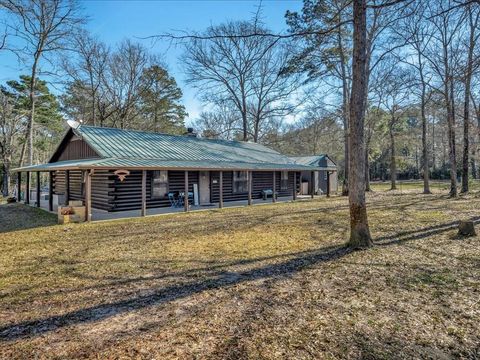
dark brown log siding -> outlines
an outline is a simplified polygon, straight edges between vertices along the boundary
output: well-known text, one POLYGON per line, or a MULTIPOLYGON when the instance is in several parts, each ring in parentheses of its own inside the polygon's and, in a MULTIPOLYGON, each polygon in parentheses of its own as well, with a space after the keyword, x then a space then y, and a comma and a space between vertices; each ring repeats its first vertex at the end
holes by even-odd
MULTIPOLYGON (((113 171, 102 171, 96 170, 92 177, 92 207, 109 211, 113 210, 114 204, 114 185, 116 176, 113 173, 113 171)), ((82 191, 82 172, 78 170, 71 170, 69 175, 70 179, 70 200, 84 200, 84 194, 82 191)), ((65 185, 65 171, 56 171, 54 175, 54 193, 64 195, 66 190, 65 185)))
MULTIPOLYGON (((113 174, 114 170, 106 171, 96 170, 92 178, 92 204, 94 208, 110 211, 136 210, 141 208, 141 180, 142 172, 134 170, 122 182, 113 174)), ((258 199, 262 197, 262 189, 273 189, 273 172, 252 172, 252 199, 258 199)), ((237 194, 233 193, 233 171, 225 171, 223 177, 223 183, 224 201, 247 200, 248 193, 237 194)), ((70 170, 70 200, 85 200, 82 191, 82 175, 81 171, 70 170)), ((184 192, 184 171, 168 171, 169 191, 173 192, 177 191, 184 192)), ((151 187, 152 171, 147 171, 147 208, 166 207, 171 205, 168 199, 151 199, 151 187)), ((219 199, 219 171, 211 171, 210 176, 211 190, 210 195, 212 203, 217 203, 219 199)), ((288 190, 280 189, 281 174, 276 172, 276 188, 279 196, 292 196, 294 172, 289 172, 288 190)), ((54 177, 54 194, 65 194, 65 171, 56 171, 54 177)), ((193 184, 199 182, 199 171, 189 171, 189 191, 193 191, 193 184)), ((297 192, 300 185, 300 173, 296 173, 297 177, 297 192)))
MULTIPOLYGON (((273 172, 252 172, 252 199, 258 199, 262 197, 262 190, 273 189, 273 172)), ((248 196, 248 193, 243 193, 239 194, 233 193, 233 171, 225 171, 223 174, 223 196, 225 201, 247 200, 248 196)), ((280 172, 276 172, 276 189, 278 196, 288 196, 292 195, 293 189, 293 181, 294 173, 289 171, 288 190, 281 190, 280 184, 281 180, 280 172)), ((211 172, 211 202, 219 202, 219 172, 211 172)), ((297 189, 299 189, 299 173, 297 173, 297 189)))
MULTIPOLYGON (((115 196, 113 211, 118 211, 140 209, 141 207, 141 181, 142 171, 131 171, 122 183, 117 179, 115 179, 114 197, 115 196)), ((168 198, 160 199, 151 199, 151 182, 153 171, 147 171, 146 194, 147 208, 171 206, 168 198)), ((168 171, 169 191, 172 192, 178 191, 183 193, 185 181, 184 171, 168 171)), ((193 184, 198 182, 199 175, 197 171, 189 171, 189 191, 193 191, 193 184)))

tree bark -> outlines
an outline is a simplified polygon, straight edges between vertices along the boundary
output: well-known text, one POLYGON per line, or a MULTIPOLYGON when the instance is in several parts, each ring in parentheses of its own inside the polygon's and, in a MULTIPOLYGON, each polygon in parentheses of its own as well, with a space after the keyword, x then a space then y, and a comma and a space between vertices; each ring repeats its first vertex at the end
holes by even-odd
POLYGON ((10 162, 8 159, 4 159, 4 161, 2 165, 2 179, 2 194, 5 198, 9 196, 10 188, 10 162))
POLYGON ((476 23, 473 22, 472 13, 470 8, 468 8, 470 25, 469 44, 467 60, 467 67, 465 77, 464 111, 463 130, 463 146, 462 169, 462 187, 461 192, 465 193, 469 191, 468 177, 469 161, 469 129, 470 107, 471 83, 473 68, 473 53, 475 45, 475 37, 476 23))
POLYGON ((395 190, 397 189, 396 184, 396 168, 395 147, 395 139, 394 132, 393 128, 395 120, 396 119, 392 118, 389 131, 390 139, 390 170, 391 186, 391 190, 395 190))
POLYGON ((423 68, 422 57, 420 51, 418 51, 418 57, 420 70, 421 88, 421 110, 422 132, 422 157, 423 179, 423 194, 429 194, 431 193, 429 185, 429 172, 428 151, 427 134, 427 130, 426 105, 426 85, 423 73, 423 68))
POLYGON ((455 149, 456 145, 455 136, 455 120, 454 105, 453 94, 454 96, 453 87, 453 78, 448 77, 447 80, 447 85, 445 91, 446 91, 447 113, 448 135, 449 149, 450 173, 450 178, 451 184, 449 193, 450 197, 457 197, 458 194, 457 189, 457 172, 456 153, 455 149))
POLYGON ((33 165, 33 131, 35 116, 35 90, 37 70, 38 61, 38 57, 36 54, 32 67, 31 76, 29 88, 30 112, 27 127, 27 141, 28 161, 28 165, 33 165))
POLYGON ((365 152, 365 189, 367 192, 371 191, 370 182, 370 172, 369 153, 368 149, 369 147, 369 141, 367 140, 365 152))
POLYGON ((365 196, 365 150, 364 127, 366 98, 367 94, 366 73, 366 0, 354 0, 353 5, 353 25, 354 29, 353 36, 353 55, 352 66, 353 72, 351 98, 350 103, 349 146, 350 150, 349 159, 349 171, 348 175, 349 185, 350 229, 350 239, 348 245, 353 248, 365 248, 373 245, 368 225, 366 201, 365 196))
POLYGON ((472 177, 473 179, 477 179, 477 169, 475 160, 476 154, 476 150, 474 145, 472 148, 472 156, 470 159, 471 171, 472 177))
POLYGON ((340 60, 342 79, 342 116, 344 131, 344 154, 345 158, 344 167, 344 179, 342 187, 342 196, 348 196, 348 178, 349 168, 348 164, 349 160, 349 115, 348 102, 349 92, 347 79, 346 64, 343 51, 343 44, 339 33, 340 56, 340 60))

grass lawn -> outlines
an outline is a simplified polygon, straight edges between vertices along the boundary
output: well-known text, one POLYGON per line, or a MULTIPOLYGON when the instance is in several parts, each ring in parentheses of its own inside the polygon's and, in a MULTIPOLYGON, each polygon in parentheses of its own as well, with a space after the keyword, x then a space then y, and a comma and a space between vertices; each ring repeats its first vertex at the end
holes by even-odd
POLYGON ((75 225, 54 225, 55 218, 43 212, 16 204, 0 205, 0 358, 80 358, 233 359, 256 358, 272 359, 355 358, 480 358, 480 238, 457 239, 455 225, 459 219, 479 219, 480 192, 450 200, 442 187, 433 186, 434 195, 422 195, 420 185, 416 183, 397 191, 385 191, 385 185, 374 185, 374 192, 368 195, 370 225, 376 246, 366 251, 351 252, 344 248, 349 226, 347 199, 342 197, 270 205, 75 225))

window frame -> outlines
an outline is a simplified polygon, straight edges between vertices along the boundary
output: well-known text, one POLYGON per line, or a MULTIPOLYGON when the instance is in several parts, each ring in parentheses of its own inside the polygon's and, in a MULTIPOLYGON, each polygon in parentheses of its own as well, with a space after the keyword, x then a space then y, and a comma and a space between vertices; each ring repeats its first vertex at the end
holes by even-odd
POLYGON ((248 171, 233 171, 232 182, 232 193, 235 194, 243 194, 248 193, 248 171), (238 175, 242 174, 243 172, 244 176, 244 177, 238 175), (238 184, 243 184, 239 186, 238 184))
POLYGON ((281 171, 280 178, 280 190, 288 190, 289 174, 289 172, 287 171, 281 171))
POLYGON ((151 199, 164 199, 168 198, 169 187, 169 183, 168 170, 153 170, 152 173, 151 180, 151 184, 150 195, 151 199), (156 194, 156 192, 161 191, 161 186, 165 186, 165 193, 162 195, 156 194), (155 189, 156 187, 160 187, 160 189, 156 190, 155 189), (156 174, 158 174, 158 177, 156 177, 156 174))

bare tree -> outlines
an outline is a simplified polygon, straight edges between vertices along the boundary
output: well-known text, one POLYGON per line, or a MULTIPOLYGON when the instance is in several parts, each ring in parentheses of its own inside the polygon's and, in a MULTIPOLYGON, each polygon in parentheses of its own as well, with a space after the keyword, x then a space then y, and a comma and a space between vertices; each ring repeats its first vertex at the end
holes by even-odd
POLYGON ((201 136, 208 138, 213 138, 230 140, 234 140, 243 132, 242 121, 238 113, 237 109, 231 107, 231 103, 226 103, 224 104, 218 104, 210 110, 202 112, 199 117, 194 123, 194 128, 201 130, 201 136))
POLYGON ((183 59, 187 76, 187 82, 199 90, 204 101, 211 103, 223 103, 227 101, 231 102, 238 112, 242 120, 243 136, 244 142, 251 137, 256 140, 255 129, 259 127, 260 121, 268 115, 280 110, 285 111, 279 103, 288 96, 289 90, 285 91, 285 85, 291 80, 281 76, 281 64, 276 63, 277 59, 270 55, 275 53, 274 46, 278 43, 278 39, 273 40, 267 37, 248 35, 255 34, 265 34, 269 31, 262 27, 257 18, 250 22, 244 21, 230 22, 217 26, 211 26, 202 34, 197 37, 191 37, 189 42, 185 43, 185 55, 183 59), (253 128, 253 135, 249 130, 249 114, 253 112, 256 117, 253 128))
POLYGON ((253 68, 254 75, 249 81, 252 90, 251 95, 248 100, 248 112, 250 116, 251 130, 254 142, 258 142, 262 132, 262 126, 265 126, 267 121, 280 117, 284 117, 293 113, 297 107, 302 102, 299 98, 300 94, 297 92, 302 84, 300 73, 288 74, 287 70, 290 60, 292 51, 286 46, 279 45, 268 49, 253 68))
POLYGON ((98 112, 99 104, 106 101, 105 96, 104 85, 110 57, 110 52, 107 46, 93 37, 85 31, 79 31, 75 36, 73 40, 74 47, 77 53, 76 57, 66 56, 62 62, 63 68, 71 79, 70 85, 78 84, 86 90, 87 94, 85 101, 87 102, 86 107, 88 109, 82 120, 88 123, 91 122, 94 126, 106 120, 103 118, 98 122, 100 115, 98 112))
POLYGON ((434 31, 428 47, 424 54, 437 78, 436 90, 442 93, 446 109, 446 113, 448 129, 449 158, 450 166, 450 197, 457 197, 457 170, 455 130, 456 126, 455 105, 455 87, 456 71, 459 65, 460 51, 459 31, 463 23, 463 16, 459 10, 455 11, 444 11, 452 6, 451 0, 447 0, 428 4, 428 13, 432 15, 427 18, 434 31))
POLYGON ((20 47, 14 50, 30 67, 30 114, 26 131, 28 158, 28 163, 33 164, 33 129, 35 121, 35 85, 40 69, 42 59, 51 60, 51 57, 61 51, 71 49, 69 42, 71 35, 77 27, 84 22, 84 18, 80 16, 77 2, 73 0, 40 0, 36 1, 22 0, 1 0, 1 5, 9 12, 14 22, 8 25, 21 42, 20 47))
POLYGON ((467 56, 465 69, 464 88, 464 103, 463 126, 463 146, 462 169, 462 185, 461 192, 464 193, 468 192, 469 188, 469 183, 468 179, 469 175, 469 139, 470 109, 471 85, 474 67, 479 65, 474 63, 474 55, 476 44, 480 36, 480 32, 478 27, 479 23, 480 12, 479 9, 472 9, 472 5, 468 5, 465 10, 466 10, 468 22, 468 27, 467 56))
POLYGON ((142 45, 133 42, 129 40, 124 40, 119 47, 112 55, 108 65, 108 76, 105 80, 106 96, 110 98, 113 109, 112 127, 129 128, 139 112, 137 104, 141 96, 142 84, 142 76, 144 69, 148 67, 152 60, 147 51, 142 45))
POLYGON ((395 138, 399 127, 401 127, 401 120, 404 119, 404 110, 408 103, 411 84, 410 73, 394 62, 390 65, 391 69, 383 78, 383 88, 384 94, 382 97, 384 106, 389 115, 389 120, 387 125, 390 142, 390 167, 391 191, 396 189, 397 168, 396 165, 396 153, 395 138))
MULTIPOLYGON (((425 7, 423 2, 419 1, 412 5, 413 10, 410 16, 403 18, 396 29, 396 33, 402 40, 406 42, 407 47, 406 51, 407 55, 402 56, 401 61, 405 62, 409 65, 413 67, 417 75, 417 80, 419 87, 418 96, 420 100, 420 115, 422 123, 422 157, 423 179, 423 194, 430 194, 429 175, 429 155, 427 137, 427 123, 426 108, 428 100, 429 81, 430 75, 428 71, 426 60, 424 56, 432 36, 431 28, 425 20, 425 7)), ((417 93, 413 87, 413 92, 417 93)))
POLYGON ((19 142, 18 138, 24 130, 25 118, 24 114, 15 109, 15 98, 8 93, 3 87, 0 90, 0 152, 2 163, 2 172, 3 176, 2 187, 2 195, 5 197, 9 196, 10 192, 9 186, 11 181, 10 176, 10 168, 19 142))

